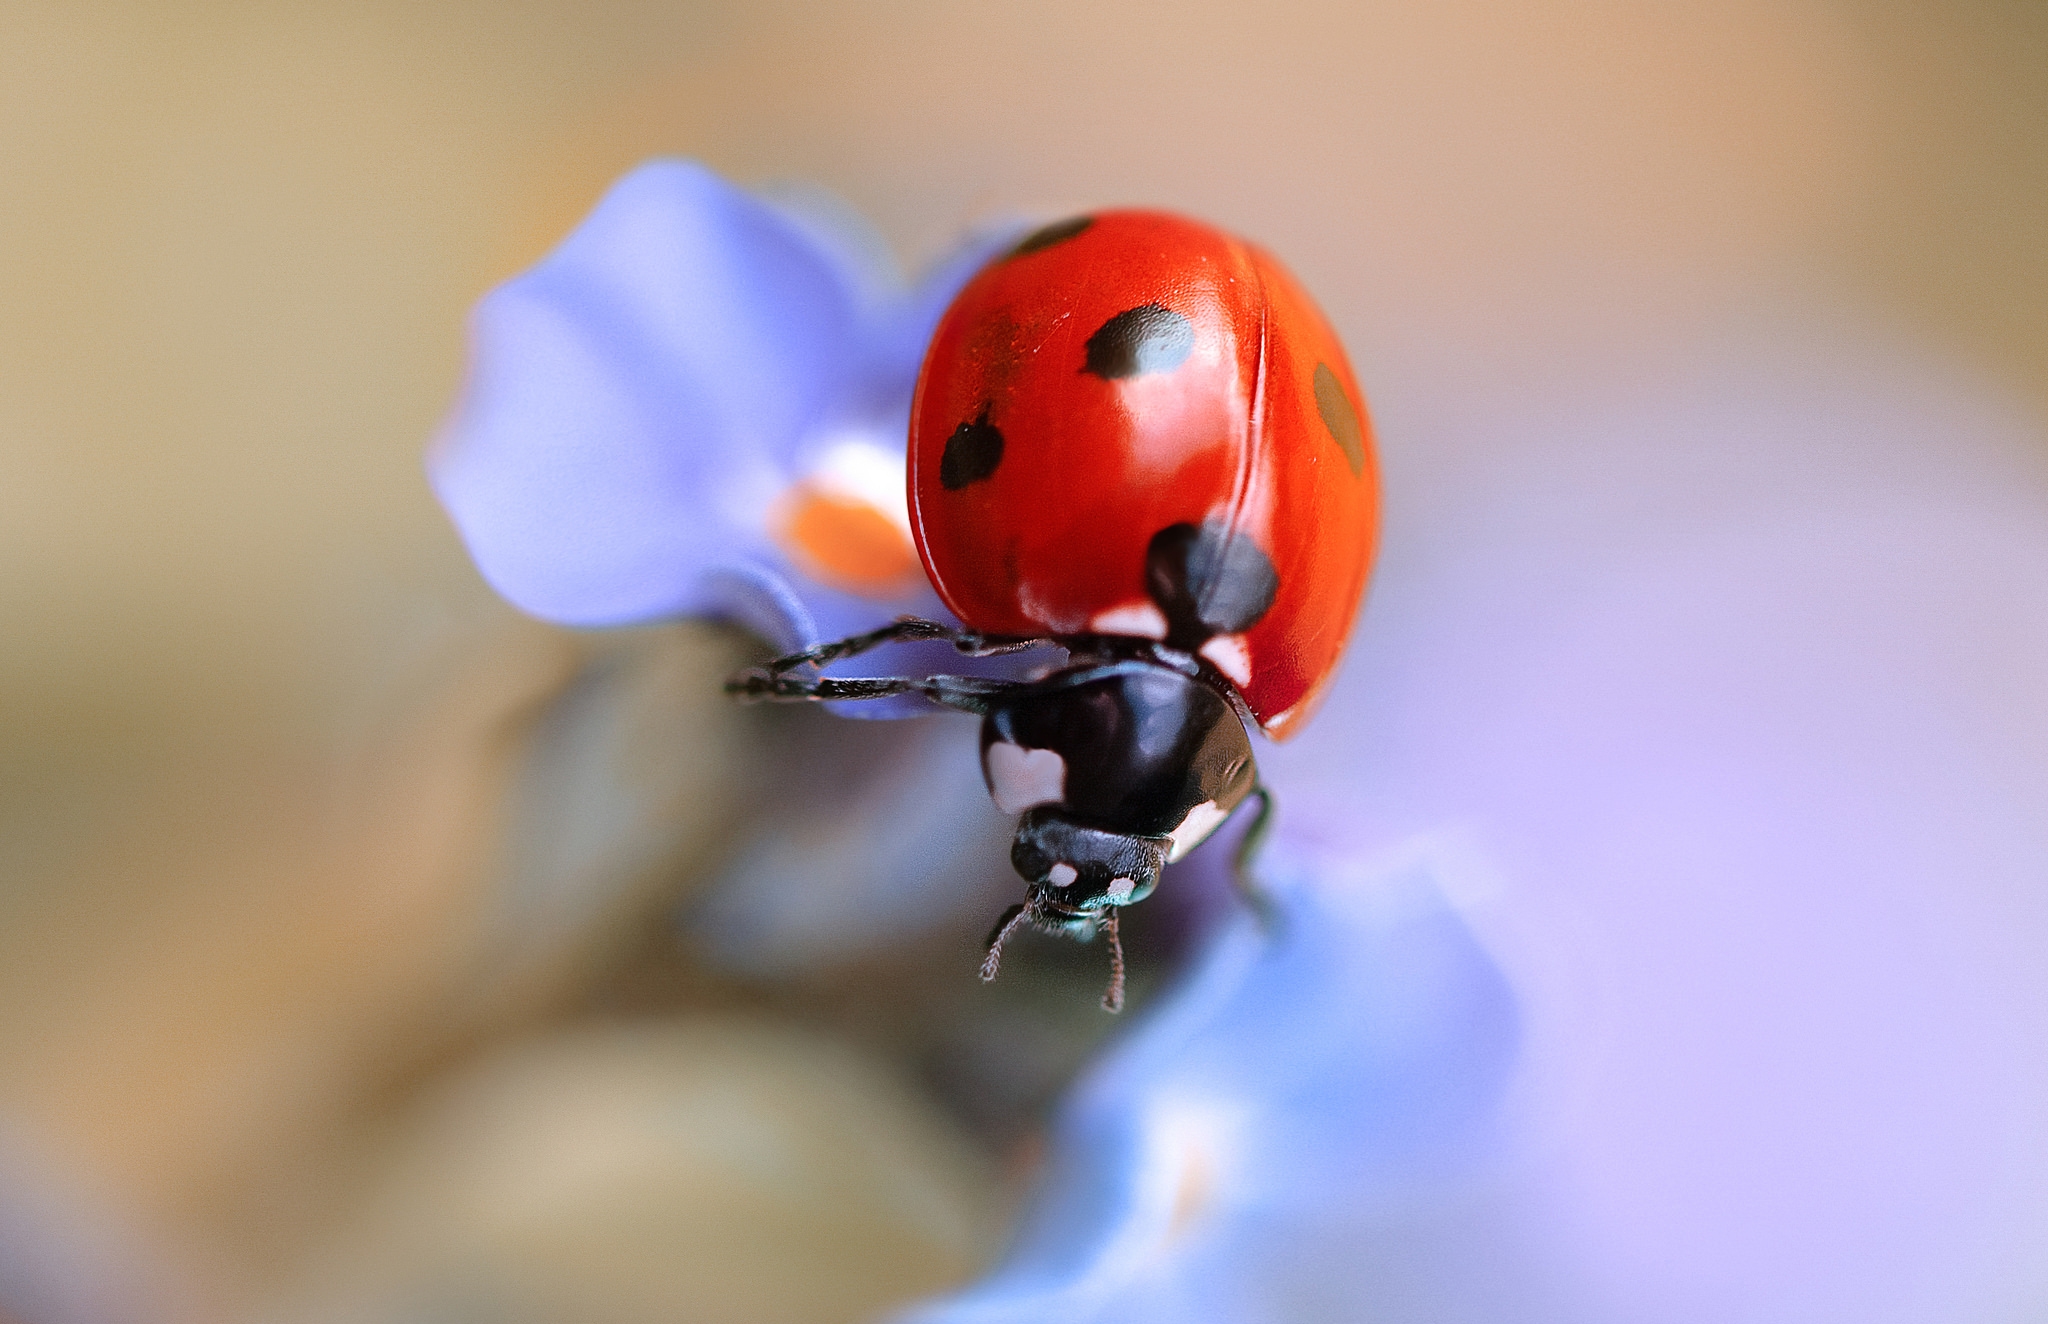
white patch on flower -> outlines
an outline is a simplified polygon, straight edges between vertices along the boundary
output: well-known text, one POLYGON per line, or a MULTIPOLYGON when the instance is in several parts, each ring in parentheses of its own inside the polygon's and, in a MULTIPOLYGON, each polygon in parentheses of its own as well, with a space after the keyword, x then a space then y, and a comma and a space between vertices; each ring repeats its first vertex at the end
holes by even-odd
POLYGON ((1179 826, 1168 835, 1172 843, 1167 856, 1168 863, 1178 861, 1208 837, 1222 823, 1228 818, 1228 811, 1221 809, 1213 799, 1192 807, 1179 826))
POLYGON ((907 477, 905 451, 900 443, 892 447, 880 445, 869 433, 847 432, 824 442, 816 460, 802 479, 814 491, 867 505, 888 518, 908 541, 912 535, 907 503, 907 477))
POLYGON ((1066 766, 1058 752, 1047 749, 1027 749, 1006 741, 990 744, 984 758, 984 765, 994 803, 1005 813, 1017 814, 1038 805, 1063 801, 1065 792, 1066 766))
POLYGON ((1174 1242, 1214 1211, 1223 1187, 1230 1183, 1238 1166, 1232 1160, 1243 1139, 1246 1124, 1243 1105, 1227 1105, 1220 1101, 1175 1100, 1158 1104, 1151 1117, 1144 1157, 1145 1223, 1161 1248, 1174 1242))
POLYGON ((1120 605, 1098 613, 1088 621, 1089 633, 1148 638, 1162 640, 1168 635, 1168 624, 1159 607, 1150 601, 1138 601, 1120 605))
POLYGON ((1251 659, 1245 638, 1242 634, 1216 635, 1205 642, 1199 650, 1200 654, 1214 665, 1226 676, 1241 687, 1249 683, 1252 673, 1251 659))

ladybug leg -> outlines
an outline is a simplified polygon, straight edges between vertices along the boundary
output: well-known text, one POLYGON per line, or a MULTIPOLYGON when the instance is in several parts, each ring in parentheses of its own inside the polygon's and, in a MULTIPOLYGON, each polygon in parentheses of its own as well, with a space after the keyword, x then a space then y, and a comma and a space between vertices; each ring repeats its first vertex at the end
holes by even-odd
POLYGON ((1279 908, 1271 895, 1259 880, 1254 867, 1256 858, 1271 830, 1275 811, 1275 800, 1269 789, 1261 783, 1255 785, 1246 797, 1248 801, 1256 799, 1257 806, 1250 824, 1237 845, 1232 868, 1233 884, 1240 897, 1255 914, 1263 927, 1270 933, 1278 928, 1280 920, 1279 908))
POLYGON ((923 618, 905 616, 873 631, 824 644, 776 659, 766 664, 764 669, 776 673, 788 672, 804 666, 824 666, 842 659, 862 654, 889 643, 943 640, 952 643, 961 654, 974 657, 993 656, 1025 651, 1049 642, 1045 638, 1030 637, 1020 638, 985 635, 979 632, 960 630, 923 618))
POLYGON ((876 630, 827 643, 774 659, 759 669, 774 675, 780 675, 807 666, 823 666, 839 660, 861 654, 888 643, 941 639, 957 643, 962 637, 960 633, 940 623, 916 617, 903 617, 876 630))
POLYGON ((765 667, 742 672, 725 682, 726 692, 744 701, 809 702, 877 699, 905 694, 919 694, 943 708, 984 716, 997 698, 1024 686, 1025 682, 985 677, 943 675, 918 677, 832 678, 783 674, 765 667))
MULTIPOLYGON (((878 629, 789 654, 736 674, 726 682, 726 691, 740 698, 789 701, 878 698, 922 689, 927 684, 957 679, 972 686, 973 678, 934 677, 898 684, 897 680, 832 680, 794 674, 860 655, 888 643, 945 640, 966 656, 985 657, 1024 651, 1049 641, 1043 639, 994 637, 957 629, 922 618, 904 617, 878 629)), ((951 708, 960 706, 937 692, 927 696, 951 708)), ((958 686, 938 685, 939 690, 958 690, 958 686)), ((985 709, 975 706, 966 710, 980 712, 985 709)))
POLYGON ((1048 637, 1025 637, 1021 638, 989 636, 973 632, 953 632, 953 641, 957 650, 970 657, 987 657, 1004 655, 1027 651, 1038 647, 1052 645, 1055 641, 1048 637))

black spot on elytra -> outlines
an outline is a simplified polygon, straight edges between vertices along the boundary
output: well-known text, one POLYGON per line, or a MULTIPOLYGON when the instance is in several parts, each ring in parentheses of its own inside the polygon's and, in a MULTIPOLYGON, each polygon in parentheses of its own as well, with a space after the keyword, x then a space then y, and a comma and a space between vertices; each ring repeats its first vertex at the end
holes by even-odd
POLYGON ((1278 572, 1268 557, 1247 535, 1232 535, 1223 521, 1209 520, 1198 526, 1182 522, 1162 529, 1149 542, 1146 565, 1147 590, 1168 621, 1168 643, 1193 650, 1212 635, 1238 633, 1255 624, 1271 607, 1279 586, 1278 572))
POLYGON ((992 475, 1000 465, 1004 449, 1004 439, 999 429, 989 422, 990 407, 985 405, 977 418, 959 425, 948 438, 942 455, 939 472, 942 487, 949 491, 957 491, 992 475))
POLYGON ((1131 308, 1109 318, 1086 342, 1085 371, 1107 380, 1122 379, 1146 373, 1172 371, 1188 358, 1195 342, 1191 322, 1183 315, 1156 303, 1131 308))
POLYGON ((1006 260, 1029 255, 1079 236, 1094 224, 1093 216, 1083 215, 1049 224, 1034 231, 1017 243, 1006 256, 1006 260))
POLYGON ((1365 460, 1363 431, 1358 413, 1332 369, 1326 363, 1318 363, 1313 376, 1313 388, 1318 412, 1333 438, 1342 448, 1354 476, 1361 476, 1365 460))

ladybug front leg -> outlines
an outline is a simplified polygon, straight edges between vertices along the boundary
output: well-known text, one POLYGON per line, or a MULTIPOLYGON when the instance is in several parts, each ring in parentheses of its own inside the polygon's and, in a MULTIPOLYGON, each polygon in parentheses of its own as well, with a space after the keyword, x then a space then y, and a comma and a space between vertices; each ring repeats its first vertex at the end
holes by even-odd
POLYGON ((817 646, 772 660, 758 669, 778 676, 806 666, 821 667, 846 658, 856 656, 889 643, 946 640, 963 654, 975 657, 992 656, 1023 651, 1047 643, 1046 639, 997 637, 958 629, 928 619, 906 616, 875 630, 817 646))
POLYGON ((876 699, 915 693, 944 708, 984 716, 997 698, 1024 686, 1025 682, 985 677, 941 675, 925 677, 836 678, 779 674, 767 668, 756 668, 736 675, 725 683, 726 692, 744 701, 795 702, 850 701, 876 699))
POLYGON ((940 623, 921 618, 905 616, 875 630, 819 645, 774 659, 758 669, 777 676, 808 666, 823 666, 839 660, 861 654, 888 643, 942 639, 957 642, 957 632, 940 623))
POLYGON ((916 617, 904 617, 878 629, 789 654, 733 675, 724 685, 727 692, 741 699, 790 702, 873 699, 918 692, 942 706, 978 714, 986 711, 989 697, 1013 689, 1019 682, 987 678, 956 676, 857 678, 828 678, 815 675, 816 669, 890 643, 945 640, 966 656, 984 657, 1024 651, 1049 641, 1041 639, 992 637, 916 617))

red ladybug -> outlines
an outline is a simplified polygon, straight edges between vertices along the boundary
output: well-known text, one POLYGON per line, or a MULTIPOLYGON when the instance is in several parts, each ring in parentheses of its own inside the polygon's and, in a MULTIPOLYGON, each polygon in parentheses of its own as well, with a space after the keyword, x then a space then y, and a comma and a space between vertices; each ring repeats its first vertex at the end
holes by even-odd
POLYGON ((992 935, 983 977, 993 978, 1004 939, 1021 923, 1082 938, 1107 932, 1115 971, 1105 1006, 1122 1003, 1117 911, 1155 888, 1161 868, 1207 838, 1247 797, 1261 802, 1252 842, 1268 817, 1244 718, 1278 739, 1296 731, 1332 676, 1360 603, 1377 535, 1377 483, 1369 420, 1340 342, 1314 303, 1272 256, 1208 225, 1165 213, 1113 210, 1037 230, 971 280, 939 323, 915 391, 908 443, 908 495, 913 533, 930 580, 966 631, 913 620, 790 656, 735 678, 729 688, 748 698, 843 699, 912 692, 983 717, 983 771, 998 807, 1021 816, 1011 856, 1029 891, 992 935), (1053 642, 1069 651, 1068 666, 1029 682, 962 676, 823 679, 815 668, 891 640, 940 637, 975 655, 1053 642))

